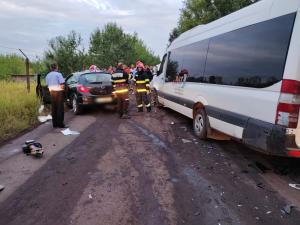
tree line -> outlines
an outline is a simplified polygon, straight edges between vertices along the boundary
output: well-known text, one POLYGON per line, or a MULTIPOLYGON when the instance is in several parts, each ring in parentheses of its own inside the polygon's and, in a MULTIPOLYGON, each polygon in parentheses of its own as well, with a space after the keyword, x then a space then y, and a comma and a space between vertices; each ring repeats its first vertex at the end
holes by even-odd
POLYGON ((169 37, 169 44, 175 39, 188 30, 192 29, 194 27, 202 24, 206 24, 229 14, 249 5, 260 0, 185 0, 183 7, 180 11, 180 17, 176 27, 170 32, 169 37))
POLYGON ((133 64, 138 60, 142 60, 145 64, 154 65, 158 64, 160 61, 159 57, 155 55, 135 33, 133 35, 125 33, 124 30, 115 23, 107 23, 103 29, 98 28, 91 34, 89 48, 87 52, 82 45, 82 39, 80 34, 72 31, 66 37, 62 36, 56 37, 49 41, 49 48, 46 52, 45 57, 46 65, 48 65, 52 62, 57 62, 59 69, 65 76, 76 71, 80 71, 88 67, 93 64, 100 68, 106 68, 110 66, 114 66, 119 62, 121 62, 128 65, 133 64))
MULTIPOLYGON (((48 43, 48 50, 45 51, 43 58, 31 62, 31 73, 44 75, 49 72, 49 65, 54 62, 58 64, 58 68, 65 77, 73 72, 80 71, 90 68, 88 67, 93 64, 100 68, 106 68, 109 66, 114 66, 119 62, 121 62, 128 65, 135 64, 138 59, 149 65, 157 65, 160 61, 159 56, 156 56, 152 50, 148 48, 144 42, 138 37, 137 33, 131 34, 125 33, 123 29, 115 23, 107 23, 103 29, 98 28, 90 34, 89 47, 86 51, 83 45, 83 40, 80 33, 72 30, 67 36, 58 36, 51 39, 48 43)), ((0 55, 0 79, 4 79, 9 78, 8 74, 24 74, 25 72, 24 59, 16 55, 0 55)))

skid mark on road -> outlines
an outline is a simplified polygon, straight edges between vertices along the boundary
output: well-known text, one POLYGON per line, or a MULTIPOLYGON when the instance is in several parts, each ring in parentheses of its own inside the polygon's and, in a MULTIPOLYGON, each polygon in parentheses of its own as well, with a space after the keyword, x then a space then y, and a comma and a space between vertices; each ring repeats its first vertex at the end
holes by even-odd
POLYGON ((90 181, 77 205, 71 218, 72 224, 79 224, 92 225, 96 224, 101 225, 115 225, 132 224, 133 221, 130 209, 133 202, 132 193, 138 192, 138 183, 136 182, 137 172, 130 165, 130 163, 126 157, 126 153, 119 144, 117 140, 114 139, 111 146, 105 155, 99 160, 96 172, 90 175, 90 181), (125 170, 128 174, 123 174, 125 170))
POLYGON ((112 144, 105 155, 98 162, 97 172, 90 175, 90 181, 77 205, 71 218, 72 224, 95 224, 104 225, 108 224, 113 225, 133 224, 140 225, 140 224, 151 225, 176 224, 176 214, 173 205, 173 188, 170 182, 170 176, 165 165, 165 159, 159 154, 157 148, 162 145, 156 140, 157 146, 152 143, 146 135, 141 135, 141 130, 136 130, 131 124, 121 123, 115 132, 112 144), (91 211, 95 211, 94 217, 89 216, 91 211), (89 194, 92 194, 92 199, 88 199, 89 194))
POLYGON ((167 149, 167 145, 157 136, 150 132, 146 129, 136 123, 131 120, 127 122, 131 123, 129 124, 131 125, 135 128, 139 130, 144 135, 150 138, 153 144, 163 149, 167 149))

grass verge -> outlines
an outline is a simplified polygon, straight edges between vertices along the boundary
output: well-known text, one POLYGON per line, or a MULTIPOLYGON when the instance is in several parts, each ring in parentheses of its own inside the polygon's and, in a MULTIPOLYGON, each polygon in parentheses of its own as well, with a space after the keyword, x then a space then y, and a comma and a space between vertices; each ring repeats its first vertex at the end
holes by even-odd
POLYGON ((0 143, 11 138, 15 136, 19 133, 33 126, 38 123, 37 117, 38 115, 38 109, 39 101, 35 95, 35 88, 31 88, 31 92, 27 94, 26 83, 24 82, 20 82, 0 81, 0 143))

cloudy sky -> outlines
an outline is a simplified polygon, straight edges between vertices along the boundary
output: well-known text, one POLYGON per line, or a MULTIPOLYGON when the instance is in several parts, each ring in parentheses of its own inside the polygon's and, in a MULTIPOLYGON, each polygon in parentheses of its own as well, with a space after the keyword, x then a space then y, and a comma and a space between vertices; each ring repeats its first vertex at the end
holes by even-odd
POLYGON ((141 39, 157 54, 162 55, 166 47, 170 30, 175 27, 179 16, 179 10, 182 6, 182 0, 50 0, 0 0, 0 53, 11 53, 17 51, 10 48, 21 48, 32 58, 36 55, 41 56, 43 52, 47 47, 47 42, 52 38, 59 35, 66 35, 72 30, 80 32, 84 40, 85 47, 88 48, 89 37, 91 32, 97 27, 103 28, 104 24, 111 22, 115 22, 124 29, 128 33, 132 33, 136 31, 141 39))

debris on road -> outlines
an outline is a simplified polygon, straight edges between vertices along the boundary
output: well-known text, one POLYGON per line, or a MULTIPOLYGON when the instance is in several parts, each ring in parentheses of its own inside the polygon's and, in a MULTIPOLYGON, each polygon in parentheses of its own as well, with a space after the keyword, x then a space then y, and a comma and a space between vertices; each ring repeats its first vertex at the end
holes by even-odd
POLYGON ((89 196, 89 199, 93 199, 92 194, 89 194, 88 198, 89 196))
POLYGON ((271 214, 273 212, 271 211, 267 211, 266 214, 271 214))
POLYGON ((1 185, 0 186, 0 192, 4 190, 5 188, 5 186, 1 185))
POLYGON ((42 144, 37 142, 33 140, 30 140, 26 141, 24 145, 22 147, 23 153, 27 155, 31 155, 37 157, 37 158, 41 158, 43 156, 44 152, 42 145, 42 144))
POLYGON ((38 118, 39 122, 44 123, 50 120, 52 120, 52 116, 50 114, 47 116, 38 116, 38 118))
POLYGON ((186 133, 187 129, 186 127, 179 127, 182 129, 183 129, 186 133))
POLYGON ((199 211, 197 212, 196 213, 195 211, 194 216, 198 216, 202 213, 199 211))
POLYGON ((300 184, 289 184, 289 186, 295 189, 300 190, 300 184))
POLYGON ((261 163, 259 162, 255 162, 255 166, 263 173, 267 172, 265 171, 269 171, 272 170, 261 163))
POLYGON ((191 141, 186 139, 182 139, 182 141, 184 144, 193 142, 191 141))
POLYGON ((41 105, 38 111, 40 114, 42 113, 45 107, 44 105, 41 105))
POLYGON ((176 123, 174 122, 169 123, 172 125, 173 125, 176 123))
POLYGON ((74 135, 79 135, 80 133, 76 131, 73 131, 68 128, 66 129, 61 131, 61 134, 62 132, 65 136, 74 135))
POLYGON ((294 209, 294 206, 292 205, 289 205, 285 206, 282 210, 281 208, 281 212, 284 214, 288 214, 289 216, 293 207, 294 209))

